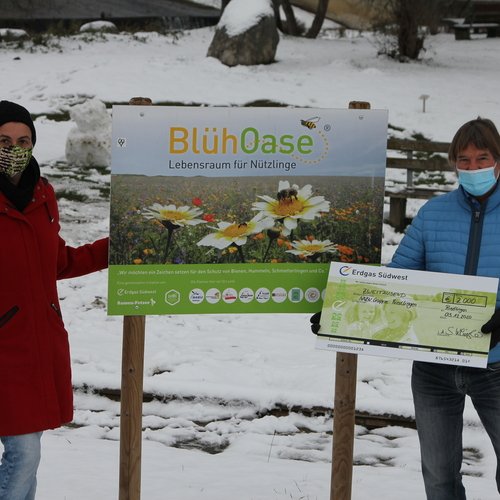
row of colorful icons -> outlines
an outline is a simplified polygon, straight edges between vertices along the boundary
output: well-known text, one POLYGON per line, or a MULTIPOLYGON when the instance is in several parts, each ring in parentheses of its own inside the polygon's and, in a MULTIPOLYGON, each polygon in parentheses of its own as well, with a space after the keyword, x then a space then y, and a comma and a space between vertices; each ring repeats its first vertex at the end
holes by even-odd
POLYGON ((311 287, 304 290, 298 287, 294 287, 288 290, 282 287, 277 287, 271 290, 265 287, 262 287, 255 290, 251 288, 245 287, 239 290, 229 287, 222 290, 215 288, 211 288, 205 291, 199 288, 192 289, 189 293, 189 301, 194 305, 206 302, 210 304, 216 304, 222 301, 229 304, 239 301, 243 303, 249 303, 253 301, 260 303, 266 303, 270 301, 277 303, 282 303, 286 301, 297 303, 304 301, 314 303, 320 300, 325 293, 316 288, 311 287))

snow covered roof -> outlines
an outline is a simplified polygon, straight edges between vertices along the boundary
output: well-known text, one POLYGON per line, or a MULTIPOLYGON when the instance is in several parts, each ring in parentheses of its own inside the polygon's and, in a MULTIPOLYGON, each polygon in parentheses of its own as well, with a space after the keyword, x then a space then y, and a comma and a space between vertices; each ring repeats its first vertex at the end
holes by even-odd
POLYGON ((219 10, 208 6, 169 0, 142 0, 138 2, 134 0, 73 0, 69 2, 65 0, 32 0, 28 3, 14 0, 3 0, 0 12, 0 20, 22 19, 27 20, 59 19, 120 18, 153 17, 219 17, 219 10))

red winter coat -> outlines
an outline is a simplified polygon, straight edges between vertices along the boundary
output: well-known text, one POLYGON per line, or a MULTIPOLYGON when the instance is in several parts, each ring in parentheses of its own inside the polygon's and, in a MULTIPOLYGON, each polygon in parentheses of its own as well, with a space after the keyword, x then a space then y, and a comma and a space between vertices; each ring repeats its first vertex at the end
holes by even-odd
POLYGON ((76 248, 68 247, 59 235, 59 217, 57 204, 53 188, 46 180, 40 179, 35 187, 33 199, 22 213, 16 210, 0 191, 0 436, 30 433, 57 427, 72 420, 73 409, 70 358, 67 332, 64 327, 59 307, 56 280, 83 275, 107 267, 108 241, 104 239, 76 248))

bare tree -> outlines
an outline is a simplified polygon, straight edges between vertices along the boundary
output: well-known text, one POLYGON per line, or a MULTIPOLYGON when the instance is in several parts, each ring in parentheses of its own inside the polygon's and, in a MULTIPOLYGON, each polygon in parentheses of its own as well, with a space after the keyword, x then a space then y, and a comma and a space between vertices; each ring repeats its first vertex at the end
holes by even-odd
POLYGON ((399 55, 411 59, 417 59, 423 47, 424 37, 422 33, 419 33, 419 26, 423 19, 423 15, 422 4, 426 2, 416 2, 413 0, 396 0, 394 7, 394 14, 398 29, 397 35, 399 55))
POLYGON ((273 0, 274 10, 278 28, 282 31, 293 36, 298 36, 300 32, 299 26, 295 17, 292 5, 291 5, 289 0, 273 0), (286 23, 282 23, 280 16, 280 5, 283 10, 286 19, 286 23))
POLYGON ((221 16, 224 11, 227 5, 229 4, 230 0, 221 0, 221 8, 220 10, 221 16))
POLYGON ((277 27, 279 31, 285 32, 285 29, 281 20, 280 13, 280 0, 272 0, 272 5, 276 22, 277 27))
POLYGON ((392 45, 390 41, 384 44, 380 52, 400 60, 417 59, 424 47, 424 41, 427 34, 427 27, 431 31, 435 31, 441 17, 453 4, 455 0, 384 0, 383 2, 370 0, 379 13, 379 18, 384 20, 384 24, 377 29, 385 36, 396 40, 392 45), (385 20, 389 17, 389 23, 385 20))
POLYGON ((329 3, 329 0, 318 0, 318 4, 315 16, 312 24, 306 35, 307 38, 316 38, 318 35, 324 22, 329 3))
MULTIPOLYGON (((295 36, 300 36, 303 31, 296 19, 293 8, 289 0, 272 0, 276 18, 278 29, 288 34, 295 36), (283 10, 286 20, 286 25, 281 21, 280 14, 280 5, 283 10)), ((313 22, 310 28, 304 35, 308 38, 316 38, 318 35, 324 22, 328 8, 329 0, 318 0, 318 4, 313 22)))

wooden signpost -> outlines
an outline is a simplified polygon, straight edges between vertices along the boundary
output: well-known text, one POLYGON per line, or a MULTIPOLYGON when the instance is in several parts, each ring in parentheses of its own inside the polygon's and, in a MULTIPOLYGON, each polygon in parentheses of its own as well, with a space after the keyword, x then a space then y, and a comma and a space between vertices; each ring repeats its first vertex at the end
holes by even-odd
MULTIPOLYGON (((124 316, 123 325, 120 436, 119 500, 140 500, 141 480, 142 426, 143 380, 145 337, 145 316, 124 316)), ((350 500, 352 487, 353 452, 355 421, 356 380, 357 372, 357 355, 345 353, 337 353, 335 382, 331 484, 330 500, 350 500)), ((349 103, 349 109, 370 109, 370 103, 359 101, 353 101, 349 103)), ((129 101, 129 105, 151 105, 151 99, 136 97, 129 101)))
MULTIPOLYGON (((355 411, 357 368, 357 355, 339 352, 336 356, 333 432, 331 483, 330 500, 350 500, 352 489, 353 457, 355 421, 355 411)), ((348 109, 370 109, 370 103, 362 101, 351 101, 348 109)))
MULTIPOLYGON (((122 364, 121 395, 120 430, 120 462, 119 485, 119 500, 140 500, 141 479, 142 427, 143 378, 145 339, 145 316, 124 316, 123 323, 122 364)), ((135 97, 129 100, 129 105, 152 105, 150 98, 135 97)))
POLYGON ((120 461, 119 500, 140 500, 141 474, 142 426, 143 377, 145 334, 145 316, 124 316, 123 328, 122 365, 121 400, 120 429, 120 461))

